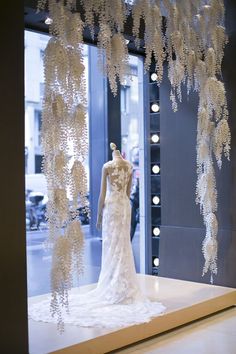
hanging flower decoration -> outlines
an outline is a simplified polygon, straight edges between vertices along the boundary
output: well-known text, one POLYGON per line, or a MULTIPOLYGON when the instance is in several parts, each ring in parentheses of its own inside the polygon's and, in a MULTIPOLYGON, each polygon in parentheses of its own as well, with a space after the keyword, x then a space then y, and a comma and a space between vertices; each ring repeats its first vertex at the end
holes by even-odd
POLYGON ((51 302, 52 315, 56 315, 59 331, 63 330, 62 310, 64 306, 68 312, 68 292, 72 285, 73 271, 80 275, 83 271, 83 235, 78 218, 79 214, 79 205, 87 209, 87 179, 84 167, 78 168, 74 174, 75 167, 70 168, 71 145, 73 149, 73 166, 81 166, 87 156, 87 147, 88 141, 86 111, 86 85, 84 71, 82 38, 83 24, 78 13, 71 12, 75 5, 73 1, 68 1, 67 6, 57 1, 48 1, 49 13, 53 21, 50 27, 51 37, 45 51, 44 69, 45 83, 45 94, 43 104, 42 135, 42 144, 44 153, 43 168, 47 182, 49 200, 47 210, 47 215, 49 230, 48 246, 52 248, 51 291, 52 295, 51 302), (72 203, 69 198, 72 189, 72 203))
POLYGON ((196 201, 200 207, 206 229, 206 235, 202 248, 205 261, 203 275, 210 270, 211 276, 217 273, 217 194, 214 164, 214 158, 221 169, 223 153, 229 160, 230 148, 230 130, 228 124, 228 114, 225 89, 221 77, 221 65, 227 40, 224 25, 224 0, 156 0, 81 0, 84 23, 77 9, 75 0, 38 0, 38 9, 42 10, 47 6, 52 23, 50 27, 51 38, 45 52, 45 93, 43 111, 43 126, 44 170, 47 180, 49 192, 48 218, 50 239, 54 241, 54 265, 58 256, 61 260, 60 267, 54 266, 52 272, 52 303, 53 313, 59 313, 58 306, 67 304, 67 292, 71 285, 71 278, 67 278, 67 272, 71 272, 72 249, 80 254, 82 241, 73 249, 70 235, 81 234, 78 225, 71 229, 70 210, 76 213, 78 199, 86 207, 87 182, 85 169, 83 165, 87 155, 86 90, 82 53, 83 37, 83 28, 89 27, 92 37, 97 39, 99 54, 98 64, 108 78, 112 92, 116 95, 118 82, 122 82, 128 62, 128 49, 124 34, 124 25, 128 16, 132 16, 133 30, 136 46, 140 46, 140 22, 144 21, 145 29, 144 33, 145 69, 149 69, 153 57, 156 63, 157 85, 161 84, 164 60, 168 62, 168 76, 171 85, 170 98, 174 112, 178 109, 178 104, 182 99, 182 89, 185 84, 188 92, 196 91, 199 97, 197 136, 197 174, 196 201), (69 142, 73 142, 74 163, 71 171, 68 166, 69 142), (73 206, 69 206, 68 191, 72 194, 73 206), (60 231, 61 227, 67 227, 63 236, 60 231))
POLYGON ((64 235, 60 235, 58 236, 53 248, 51 275, 51 286, 52 290, 51 309, 52 316, 57 316, 57 325, 60 332, 64 331, 64 325, 62 313, 62 309, 65 308, 67 312, 69 312, 68 291, 73 285, 73 274, 76 273, 79 275, 83 272, 83 259, 81 251, 84 246, 84 240, 80 222, 74 219, 68 226, 64 235), (78 274, 78 269, 81 272, 78 274))

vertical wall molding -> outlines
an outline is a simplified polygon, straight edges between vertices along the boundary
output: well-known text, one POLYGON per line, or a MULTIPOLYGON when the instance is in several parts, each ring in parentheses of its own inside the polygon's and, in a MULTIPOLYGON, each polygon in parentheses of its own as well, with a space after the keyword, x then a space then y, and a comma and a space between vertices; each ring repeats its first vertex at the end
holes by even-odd
POLYGON ((26 245, 25 222, 24 161, 24 43, 24 7, 23 2, 19 1, 14 4, 14 10, 11 2, 4 3, 4 15, 2 19, 0 32, 2 47, 0 59, 0 74, 1 78, 0 87, 1 103, 0 108, 1 112, 0 127, 1 171, 0 175, 1 231, 0 265, 1 297, 1 352, 5 354, 28 354, 27 288, 26 267, 26 245))
POLYGON ((91 214, 90 227, 90 231, 91 235, 96 236, 101 234, 96 228, 98 198, 100 191, 102 166, 106 162, 108 157, 107 155, 108 149, 107 150, 108 140, 108 127, 107 119, 108 121, 107 100, 107 80, 102 74, 97 65, 98 57, 98 49, 94 46, 88 46, 89 60, 88 64, 89 68, 88 78, 89 80, 89 100, 88 104, 89 112, 89 183, 89 189, 90 193, 89 198, 91 214), (97 80, 94 80, 95 76, 97 80))

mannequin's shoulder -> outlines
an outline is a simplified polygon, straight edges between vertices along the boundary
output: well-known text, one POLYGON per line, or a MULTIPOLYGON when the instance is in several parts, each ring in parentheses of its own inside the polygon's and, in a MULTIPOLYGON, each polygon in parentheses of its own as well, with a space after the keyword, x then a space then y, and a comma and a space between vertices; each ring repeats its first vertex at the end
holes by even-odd
POLYGON ((109 162, 104 163, 103 167, 103 171, 104 170, 110 169, 108 168, 112 166, 112 161, 107 161, 109 162))
POLYGON ((127 164, 130 168, 133 168, 132 162, 131 164, 128 160, 125 160, 127 164))
POLYGON ((128 161, 124 159, 123 160, 118 162, 113 160, 106 162, 103 166, 103 170, 106 171, 107 171, 112 168, 126 167, 127 168, 130 170, 134 169, 133 168, 132 164, 128 161))
POLYGON ((129 170, 133 168, 132 164, 127 160, 125 159, 121 159, 123 160, 119 161, 119 166, 122 167, 129 169, 129 170))
POLYGON ((127 168, 130 170, 134 169, 133 168, 133 166, 129 161, 125 160, 127 168))

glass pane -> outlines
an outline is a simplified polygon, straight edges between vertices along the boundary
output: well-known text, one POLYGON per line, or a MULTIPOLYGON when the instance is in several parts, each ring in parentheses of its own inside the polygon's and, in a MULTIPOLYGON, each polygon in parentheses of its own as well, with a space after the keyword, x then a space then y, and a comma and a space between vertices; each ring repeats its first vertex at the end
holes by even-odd
MULTIPOLYGON (((25 31, 25 164, 26 198, 27 252, 28 295, 33 296, 51 292, 50 291, 51 252, 43 247, 48 234, 47 224, 45 218, 45 211, 48 200, 45 176, 41 172, 42 153, 41 140, 42 112, 42 103, 44 88, 43 58, 45 48, 50 37, 34 32, 25 31)), ((143 118, 142 98, 140 92, 140 73, 143 69, 143 62, 137 56, 130 56, 129 69, 121 88, 121 127, 122 155, 133 164, 132 205, 132 242, 137 272, 140 268, 140 248, 139 235, 140 231, 139 216, 139 193, 140 173, 139 158, 140 136, 140 122, 143 118)), ((84 256, 85 272, 78 285, 82 285, 97 281, 100 272, 102 244, 100 238, 91 237, 89 221, 82 209, 80 217, 84 231, 85 239, 85 249, 84 256)), ((88 46, 84 45, 84 56, 86 71, 86 78, 88 84, 88 58, 89 54, 88 46)), ((86 166, 89 179, 89 157, 86 166)))

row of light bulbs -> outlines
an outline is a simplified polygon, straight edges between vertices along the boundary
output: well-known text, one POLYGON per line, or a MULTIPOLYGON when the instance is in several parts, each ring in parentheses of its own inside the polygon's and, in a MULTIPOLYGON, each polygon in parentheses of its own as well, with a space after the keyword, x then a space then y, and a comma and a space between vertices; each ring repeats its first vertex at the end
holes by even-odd
MULTIPOLYGON (((152 103, 151 107, 151 111, 154 113, 156 113, 160 111, 160 107, 159 104, 155 102, 156 103, 152 103)), ((160 139, 159 135, 155 133, 156 134, 152 134, 151 138, 151 142, 155 144, 158 143, 159 143, 160 139)), ((152 230, 152 233, 154 237, 158 237, 160 234, 160 229, 158 226, 154 226, 152 230)), ((157 174, 161 173, 160 172, 160 167, 158 164, 154 164, 152 167, 152 173, 157 174)), ((152 202, 155 206, 156 205, 160 204, 160 198, 156 195, 152 197, 152 202)), ((153 257, 153 267, 158 267, 159 265, 159 258, 157 257, 153 257)), ((156 73, 152 73, 151 76, 151 81, 155 82, 157 79, 158 78, 156 73)))

